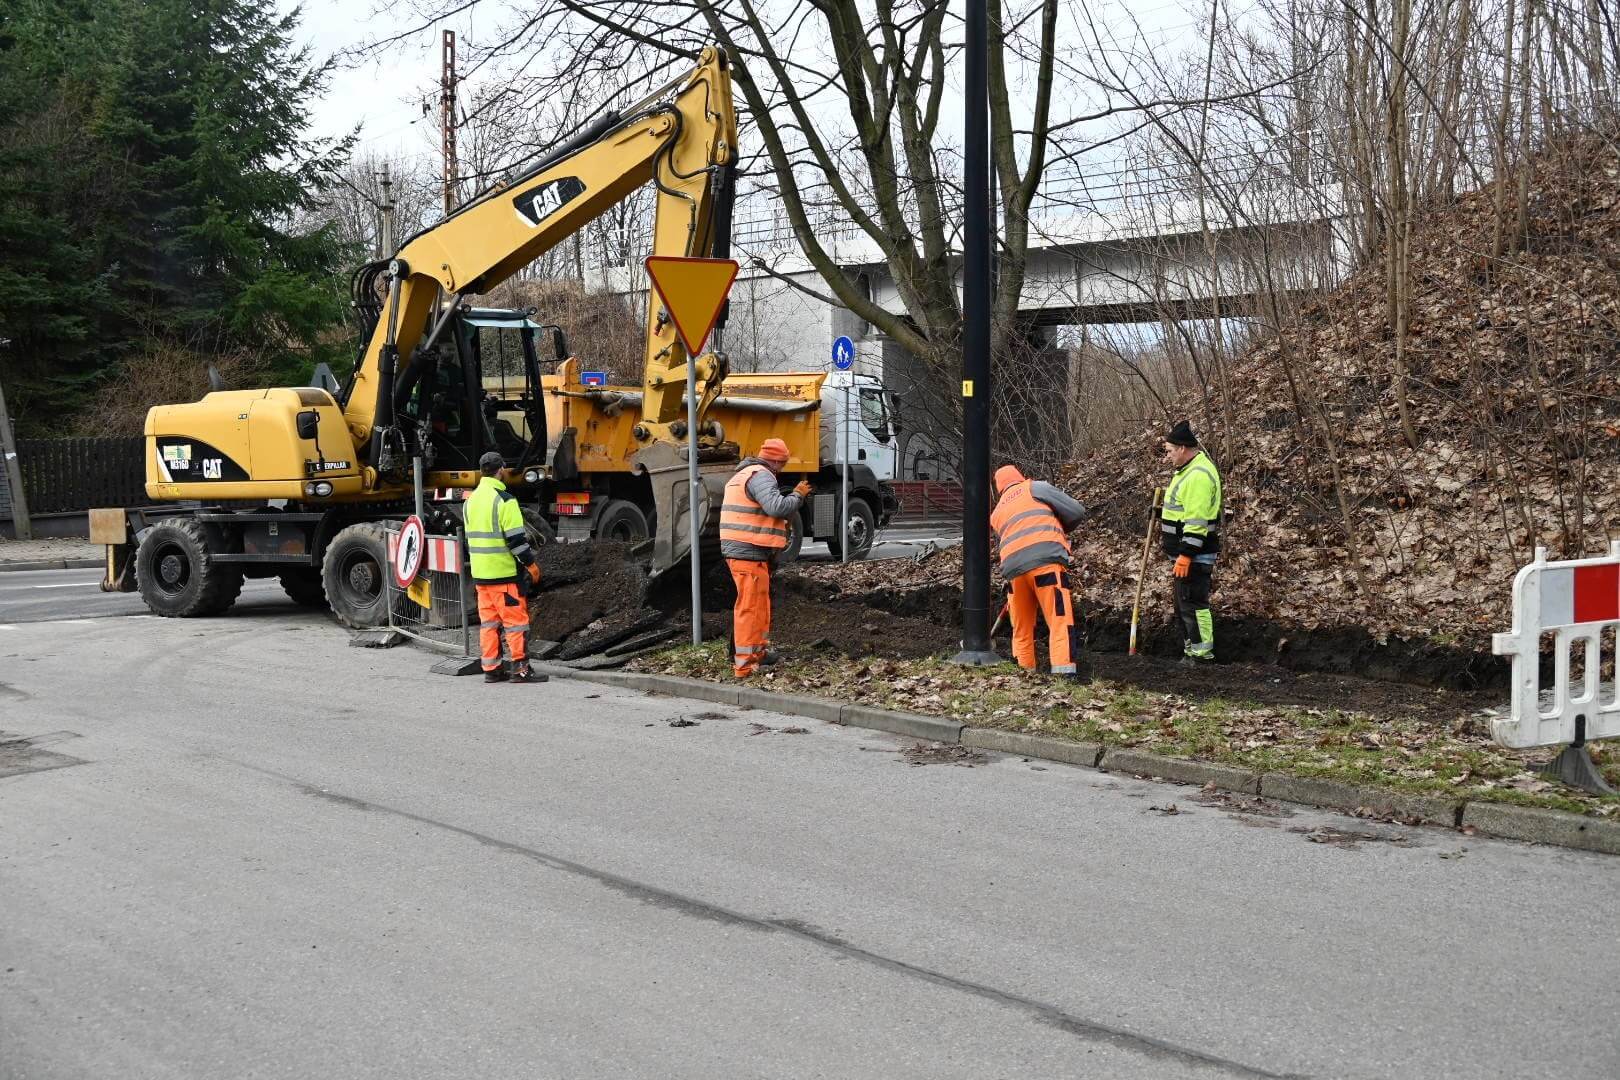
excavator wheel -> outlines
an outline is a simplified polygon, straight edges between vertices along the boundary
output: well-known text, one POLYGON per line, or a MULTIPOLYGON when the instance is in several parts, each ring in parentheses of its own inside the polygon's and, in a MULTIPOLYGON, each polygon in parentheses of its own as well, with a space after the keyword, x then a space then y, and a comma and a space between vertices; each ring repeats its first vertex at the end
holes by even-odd
POLYGON ((368 629, 386 625, 388 621, 388 596, 385 577, 389 572, 386 535, 383 524, 367 522, 349 526, 337 534, 327 547, 323 561, 322 578, 326 596, 339 622, 353 629, 368 629))
POLYGON ((156 524, 140 543, 136 558, 136 577, 142 598, 153 612, 164 617, 197 617, 221 614, 230 608, 240 593, 244 577, 238 568, 214 561, 215 552, 208 529, 201 523, 189 518, 170 518, 156 524))
POLYGON ((315 609, 324 609, 330 606, 326 594, 321 571, 313 568, 301 569, 285 571, 279 577, 283 591, 292 601, 300 606, 315 609))

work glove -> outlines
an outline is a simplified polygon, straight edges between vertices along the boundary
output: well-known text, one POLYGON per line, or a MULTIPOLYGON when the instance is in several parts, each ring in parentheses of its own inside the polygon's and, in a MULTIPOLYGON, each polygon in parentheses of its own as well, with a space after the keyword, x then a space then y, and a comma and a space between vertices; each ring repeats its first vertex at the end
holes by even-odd
POLYGON ((531 562, 526 565, 525 569, 529 580, 533 588, 537 589, 541 580, 541 570, 537 563, 531 562))
POLYGON ((793 492, 802 499, 809 497, 812 492, 812 486, 808 480, 802 480, 794 487, 793 492))
POLYGON ((1173 569, 1174 576, 1178 578, 1185 578, 1189 576, 1193 560, 1191 556, 1184 554, 1178 557, 1175 561, 1173 569))

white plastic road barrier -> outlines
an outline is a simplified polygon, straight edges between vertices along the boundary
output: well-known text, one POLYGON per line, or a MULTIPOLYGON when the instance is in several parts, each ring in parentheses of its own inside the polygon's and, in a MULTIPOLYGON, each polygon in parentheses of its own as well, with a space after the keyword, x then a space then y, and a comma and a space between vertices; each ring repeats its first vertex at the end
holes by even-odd
MULTIPOLYGON (((426 553, 425 568, 431 571, 459 574, 460 566, 459 549, 455 538, 428 536, 426 540, 426 553)), ((387 545, 390 564, 396 563, 399 532, 395 530, 387 533, 387 545)))
POLYGON ((1620 736, 1620 703, 1614 683, 1604 692, 1601 676, 1605 639, 1614 658, 1620 635, 1620 541, 1613 541, 1605 558, 1548 562, 1544 548, 1537 548, 1535 562, 1519 570, 1513 585, 1513 632, 1492 634, 1493 654, 1512 657, 1512 693, 1510 718, 1493 721, 1493 737, 1505 747, 1520 748, 1566 744, 1620 736), (1540 685, 1542 643, 1545 634, 1553 635, 1554 677, 1550 688, 1540 685), (1583 672, 1572 687, 1570 653, 1577 646, 1584 650, 1583 672))

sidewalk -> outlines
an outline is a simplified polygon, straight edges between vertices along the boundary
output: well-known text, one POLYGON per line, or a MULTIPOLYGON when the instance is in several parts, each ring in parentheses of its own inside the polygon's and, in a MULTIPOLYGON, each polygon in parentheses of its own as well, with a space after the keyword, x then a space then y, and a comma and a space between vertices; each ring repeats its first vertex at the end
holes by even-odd
POLYGON ((47 538, 28 541, 0 539, 0 572, 11 571, 74 568, 97 568, 104 565, 105 557, 104 548, 83 538, 47 538))

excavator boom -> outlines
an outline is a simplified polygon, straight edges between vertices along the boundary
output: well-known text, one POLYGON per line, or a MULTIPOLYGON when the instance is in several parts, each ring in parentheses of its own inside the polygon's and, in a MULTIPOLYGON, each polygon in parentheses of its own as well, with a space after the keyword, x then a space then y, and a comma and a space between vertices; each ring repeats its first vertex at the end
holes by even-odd
MULTIPOLYGON (((461 297, 486 293, 648 182, 657 188, 652 254, 692 256, 728 255, 732 186, 737 154, 737 131, 728 64, 723 50, 707 47, 694 70, 628 110, 604 116, 510 184, 499 185, 406 242, 389 264, 389 297, 378 313, 344 401, 344 419, 361 455, 383 484, 399 481, 408 462, 408 437, 400 430, 399 413, 461 297)), ((635 434, 652 459, 648 470, 661 469, 682 440, 687 356, 667 313, 649 303, 643 371, 644 420, 635 434)), ((725 375, 723 359, 711 354, 697 358, 701 422, 725 375)))

